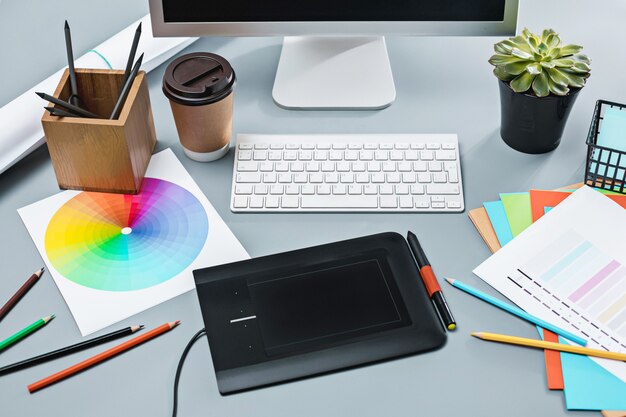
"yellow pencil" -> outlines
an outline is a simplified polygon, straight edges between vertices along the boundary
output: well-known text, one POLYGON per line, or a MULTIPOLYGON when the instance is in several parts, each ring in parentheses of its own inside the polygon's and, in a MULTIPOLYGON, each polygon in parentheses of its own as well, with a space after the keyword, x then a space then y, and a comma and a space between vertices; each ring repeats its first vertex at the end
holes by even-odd
POLYGON ((572 353, 603 358, 622 361, 626 361, 626 354, 624 353, 613 352, 577 346, 544 341, 519 337, 492 333, 484 332, 473 332, 471 335, 480 339, 485 340, 518 345, 572 353))

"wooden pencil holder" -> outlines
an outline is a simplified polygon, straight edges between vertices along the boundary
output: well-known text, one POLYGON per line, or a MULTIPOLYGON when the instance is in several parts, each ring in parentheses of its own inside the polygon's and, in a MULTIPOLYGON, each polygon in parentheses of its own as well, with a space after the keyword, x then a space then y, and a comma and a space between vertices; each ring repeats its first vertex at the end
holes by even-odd
MULTIPOLYGON (((65 189, 132 194, 136 194, 140 189, 142 181, 156 143, 156 135, 145 72, 140 71, 136 77, 117 120, 108 119, 114 107, 123 83, 124 70, 76 69, 78 95, 88 110, 102 116, 102 119, 73 117, 58 117, 45 112, 42 118, 43 127, 56 176, 60 188, 65 189)), ((68 102, 70 96, 69 73, 66 69, 53 96, 68 102)))

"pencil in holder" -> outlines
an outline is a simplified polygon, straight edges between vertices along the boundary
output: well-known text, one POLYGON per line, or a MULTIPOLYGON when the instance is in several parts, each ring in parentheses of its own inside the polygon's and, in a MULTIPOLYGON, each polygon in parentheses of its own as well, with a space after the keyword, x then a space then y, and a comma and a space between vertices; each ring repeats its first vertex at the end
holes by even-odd
MULTIPOLYGON (((605 117, 607 110, 615 114, 614 112, 623 112, 624 121, 626 124, 626 104, 622 104, 601 100, 597 100, 586 143, 588 145, 586 166, 585 173, 585 184, 589 186, 620 193, 626 194, 626 128, 623 132, 623 141, 620 137, 623 147, 617 150, 614 146, 607 145, 602 139, 603 129, 608 129, 607 123, 605 117)), ((616 142, 612 139, 611 143, 616 142)))
MULTIPOLYGON (((156 143, 156 135, 145 72, 140 71, 135 78, 117 119, 109 119, 119 95, 124 79, 124 71, 116 70, 84 69, 76 69, 78 95, 88 110, 103 118, 59 117, 45 112, 42 121, 48 147, 58 184, 61 189, 131 194, 138 193, 149 162, 156 143)), ((66 69, 53 96, 68 102, 70 94, 69 73, 66 69)))

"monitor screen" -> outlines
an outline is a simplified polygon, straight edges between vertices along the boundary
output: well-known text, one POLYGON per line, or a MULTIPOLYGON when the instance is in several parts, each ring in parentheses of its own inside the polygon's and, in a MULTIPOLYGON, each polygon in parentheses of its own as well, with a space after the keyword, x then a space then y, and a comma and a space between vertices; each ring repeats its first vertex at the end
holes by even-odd
POLYGON ((187 0, 163 0, 163 15, 165 23, 188 22, 304 22, 329 21, 502 21, 504 17, 505 2, 501 0, 334 0, 299 1, 285 0, 254 1, 250 0, 210 1, 187 0))

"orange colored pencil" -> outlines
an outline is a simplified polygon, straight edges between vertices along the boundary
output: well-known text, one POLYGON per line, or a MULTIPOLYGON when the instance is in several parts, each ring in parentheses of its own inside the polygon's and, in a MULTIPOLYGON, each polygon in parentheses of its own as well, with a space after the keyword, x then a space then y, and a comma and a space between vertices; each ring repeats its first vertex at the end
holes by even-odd
POLYGON ((170 330, 180 324, 180 320, 164 324, 148 332, 134 338, 74 365, 34 383, 27 386, 28 392, 33 393, 37 391, 71 376, 77 373, 96 365, 101 362, 117 355, 164 333, 170 330))

